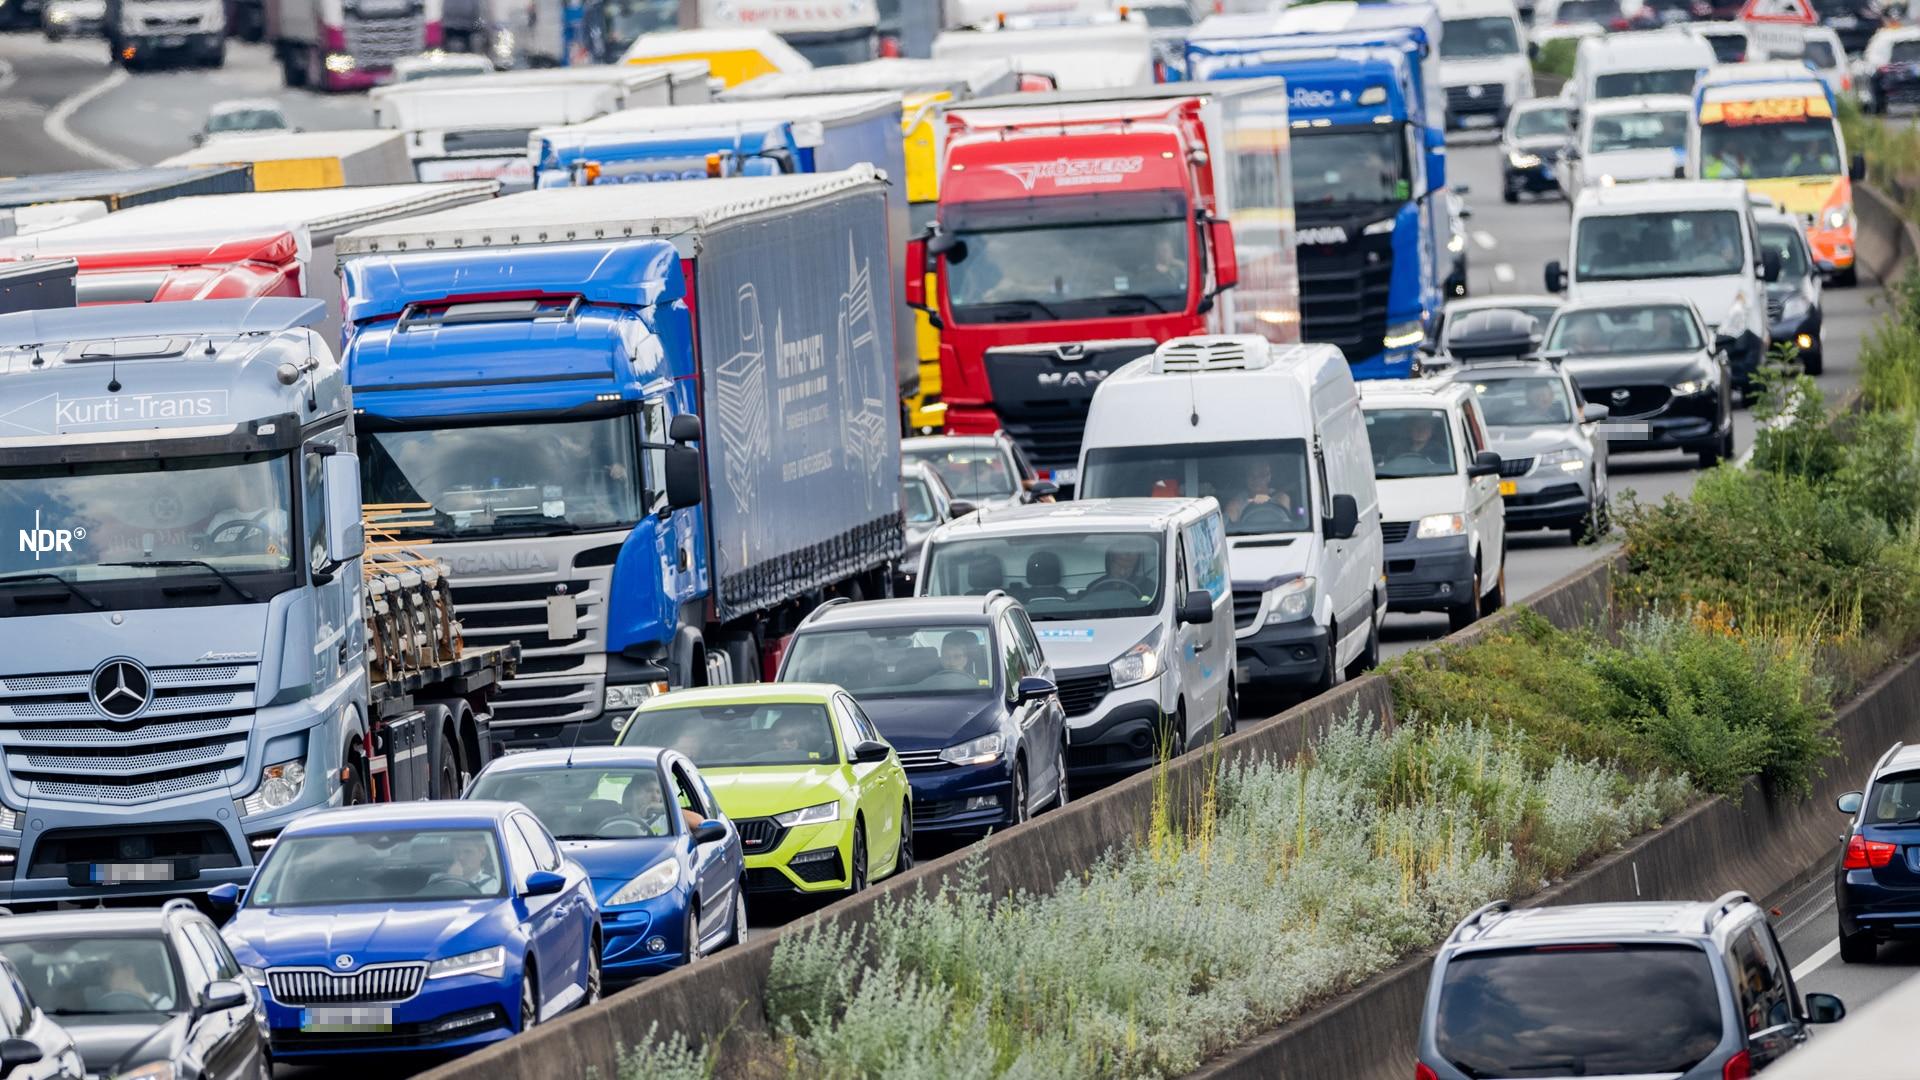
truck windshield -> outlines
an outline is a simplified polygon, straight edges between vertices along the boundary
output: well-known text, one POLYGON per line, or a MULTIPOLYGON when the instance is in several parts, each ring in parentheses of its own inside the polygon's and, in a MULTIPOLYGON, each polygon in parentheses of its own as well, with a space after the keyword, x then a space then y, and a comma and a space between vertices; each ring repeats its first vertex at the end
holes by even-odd
POLYGON ((1080 490, 1085 498, 1213 496, 1223 504, 1229 535, 1306 532, 1311 526, 1307 446, 1300 439, 1089 448, 1080 490))
POLYGON ((678 26, 678 3, 665 0, 601 0, 599 7, 600 32, 603 36, 606 56, 610 59, 619 57, 641 34, 675 30, 678 26))
POLYGON ((1521 51, 1514 20, 1504 16, 1493 16, 1444 20, 1440 46, 1441 57, 1449 59, 1474 59, 1516 55, 1521 51))
POLYGON ((630 526, 642 517, 642 479, 633 417, 621 416, 591 420, 362 433, 365 501, 371 504, 429 504, 432 520, 406 527, 410 535, 463 539, 502 535, 547 535, 630 526))
POLYGON ((806 632, 794 636, 781 681, 839 684, 862 701, 874 697, 980 695, 994 690, 995 669, 986 626, 927 626, 922 625, 806 632))
POLYGON ((1377 128, 1343 131, 1298 130, 1292 143, 1294 201, 1298 206, 1376 205, 1403 202, 1412 197, 1403 139, 1399 125, 1383 125, 1377 128))
POLYGON ((1599 153, 1619 151, 1673 149, 1684 146, 1686 134, 1686 115, 1682 111, 1642 112, 1594 117, 1589 133, 1588 152, 1599 153))
POLYGON ((1194 232, 1184 217, 1160 220, 1121 222, 1093 219, 1053 224, 973 230, 962 228, 955 235, 966 246, 949 251, 946 258, 946 287, 955 322, 973 324, 1056 320, 1185 311, 1190 281, 1189 254, 1194 232))
POLYGON ((1709 178, 1766 179, 1788 177, 1819 177, 1839 175, 1842 168, 1833 119, 1825 117, 1800 116, 1789 119, 1742 124, 1724 122, 1701 125, 1700 133, 1701 174, 1709 178))
POLYGON ((387 904, 428 901, 450 902, 505 895, 497 839, 491 831, 469 828, 375 831, 284 837, 274 845, 246 899, 249 908, 328 907, 346 904, 387 904))
POLYGON ((1743 251, 1740 216, 1733 210, 1643 212, 1585 217, 1579 222, 1575 240, 1577 278, 1582 281, 1603 281, 1735 275, 1742 271, 1743 251))
POLYGON ((1691 95, 1699 73, 1696 67, 1674 69, 1612 72, 1598 75, 1595 80, 1593 97, 1597 100, 1633 96, 1666 94, 1691 95))
POLYGON ((1014 535, 952 540, 935 546, 928 561, 927 596, 981 595, 1002 588, 1023 601, 1032 621, 1078 621, 1151 615, 1158 610, 1164 551, 1159 534, 1146 532, 1086 533, 1039 530, 1014 535))
MULTIPOLYGON (((179 594, 183 588, 221 592, 232 579, 252 591, 268 585, 259 575, 287 574, 295 564, 292 487, 288 456, 285 452, 174 458, 165 460, 0 468, 0 535, 10 541, 0 545, 0 602, 24 583, 59 589, 49 575, 74 583, 99 599, 107 598, 94 583, 156 582, 168 593, 179 594)), ((221 602, 235 602, 230 592, 221 594, 221 602)))

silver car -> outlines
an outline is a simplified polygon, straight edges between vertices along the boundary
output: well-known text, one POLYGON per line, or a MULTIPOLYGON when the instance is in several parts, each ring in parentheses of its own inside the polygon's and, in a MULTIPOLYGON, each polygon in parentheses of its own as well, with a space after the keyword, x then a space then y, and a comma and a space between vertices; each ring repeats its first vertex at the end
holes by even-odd
POLYGON ((944 434, 906 438, 902 442, 902 461, 925 463, 938 474, 954 497, 982 509, 1015 505, 1031 501, 1031 490, 1036 480, 1036 473, 1016 444, 1004 435, 964 435, 944 434))
POLYGON ((1567 529, 1575 543, 1603 536, 1608 528, 1609 495, 1607 441, 1600 427, 1609 409, 1585 402, 1577 385, 1560 363, 1544 360, 1507 358, 1486 361, 1465 360, 1449 372, 1456 381, 1470 382, 1477 392, 1491 447, 1502 456, 1500 487, 1508 530, 1567 529))

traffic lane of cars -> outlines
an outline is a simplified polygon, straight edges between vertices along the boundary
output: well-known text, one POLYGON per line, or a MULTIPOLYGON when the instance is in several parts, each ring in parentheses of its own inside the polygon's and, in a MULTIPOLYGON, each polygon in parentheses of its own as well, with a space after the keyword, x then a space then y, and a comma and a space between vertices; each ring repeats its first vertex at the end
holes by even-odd
POLYGON ((1833 873, 1834 851, 1829 851, 1803 870, 1810 878, 1784 895, 1771 899, 1769 908, 1780 912, 1773 921, 1800 990, 1833 993, 1845 1001, 1850 1013, 1857 1012, 1874 999, 1920 973, 1920 941, 1898 941, 1882 945, 1874 964, 1845 964, 1838 955, 1833 873))

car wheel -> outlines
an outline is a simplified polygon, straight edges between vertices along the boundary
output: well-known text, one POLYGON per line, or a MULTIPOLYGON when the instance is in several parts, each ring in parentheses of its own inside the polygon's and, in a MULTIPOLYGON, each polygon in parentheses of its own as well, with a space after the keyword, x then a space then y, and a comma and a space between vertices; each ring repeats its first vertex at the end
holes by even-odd
POLYGON ((1309 696, 1315 696, 1329 691, 1344 682, 1345 670, 1338 664, 1339 640, 1339 630, 1337 622, 1330 622, 1327 629, 1326 642, 1326 654, 1322 672, 1310 689, 1309 696))
POLYGON ((1800 354, 1801 363, 1803 372, 1810 376, 1821 376, 1824 371, 1824 357, 1821 349, 1817 344, 1815 347, 1800 354))
POLYGON ((1513 204, 1519 202, 1519 192, 1516 184, 1509 180, 1505 185, 1503 189, 1503 199, 1506 203, 1513 204))
POLYGON ((1505 606, 1507 593, 1505 575, 1504 556, 1503 556, 1494 589, 1482 598, 1480 611, 1481 617, 1490 616, 1505 606))
POLYGON ((866 836, 863 822, 856 821, 851 850, 850 883, 847 893, 854 894, 862 892, 867 886, 868 865, 866 836))
POLYGON ((1724 441, 1710 448, 1699 450, 1697 454, 1698 467, 1704 469, 1711 468, 1719 463, 1723 455, 1724 441))
POLYGON ((915 859, 910 805, 903 803, 901 819, 900 836, 894 870, 895 875, 899 874, 911 869, 915 864, 915 859))
POLYGON ((539 1005, 537 993, 537 972, 533 961, 530 956, 523 965, 521 980, 519 1011, 519 1032, 529 1031, 539 1023, 539 1005))
POLYGON ((590 938, 587 975, 586 979, 585 996, 579 1007, 591 1006, 602 998, 603 989, 602 944, 597 934, 590 938))
POLYGON ((1838 937, 1840 959, 1846 964, 1863 964, 1872 963, 1877 959, 1878 943, 1870 933, 1847 934, 1843 930, 1838 937))
POLYGON ((1063 741, 1058 750, 1058 782, 1054 804, 1055 808, 1061 808, 1066 806, 1070 800, 1068 761, 1069 757, 1068 744, 1063 741))
POLYGON ((1479 612, 1479 599, 1482 588, 1482 575, 1479 567, 1476 563, 1466 599, 1447 608, 1450 631, 1457 632, 1464 629, 1477 620, 1479 612))
POLYGON ((1024 756, 1018 756, 1015 761, 1009 795, 1009 827, 1016 826, 1028 820, 1030 803, 1027 782, 1027 768, 1024 756))
POLYGON ((1599 494, 1590 506, 1587 513, 1569 530, 1571 539, 1574 544, 1593 542, 1597 543, 1605 536, 1609 528, 1608 513, 1605 496, 1599 494))
POLYGON ((736 946, 744 944, 745 935, 748 930, 748 918, 745 881, 743 879, 736 884, 736 892, 731 930, 729 936, 728 945, 736 946))
POLYGON ((1238 693, 1237 680, 1230 678, 1225 709, 1225 716, 1221 733, 1223 737, 1237 733, 1240 708, 1240 701, 1238 693))

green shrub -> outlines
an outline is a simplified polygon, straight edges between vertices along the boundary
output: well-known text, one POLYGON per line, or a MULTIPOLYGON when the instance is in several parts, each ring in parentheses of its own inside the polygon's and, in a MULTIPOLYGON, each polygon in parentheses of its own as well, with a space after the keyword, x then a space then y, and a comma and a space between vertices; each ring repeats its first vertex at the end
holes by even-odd
POLYGON ((1568 78, 1572 76, 1578 41, 1573 38, 1560 38, 1549 41, 1543 45, 1533 59, 1532 66, 1536 74, 1568 78))

